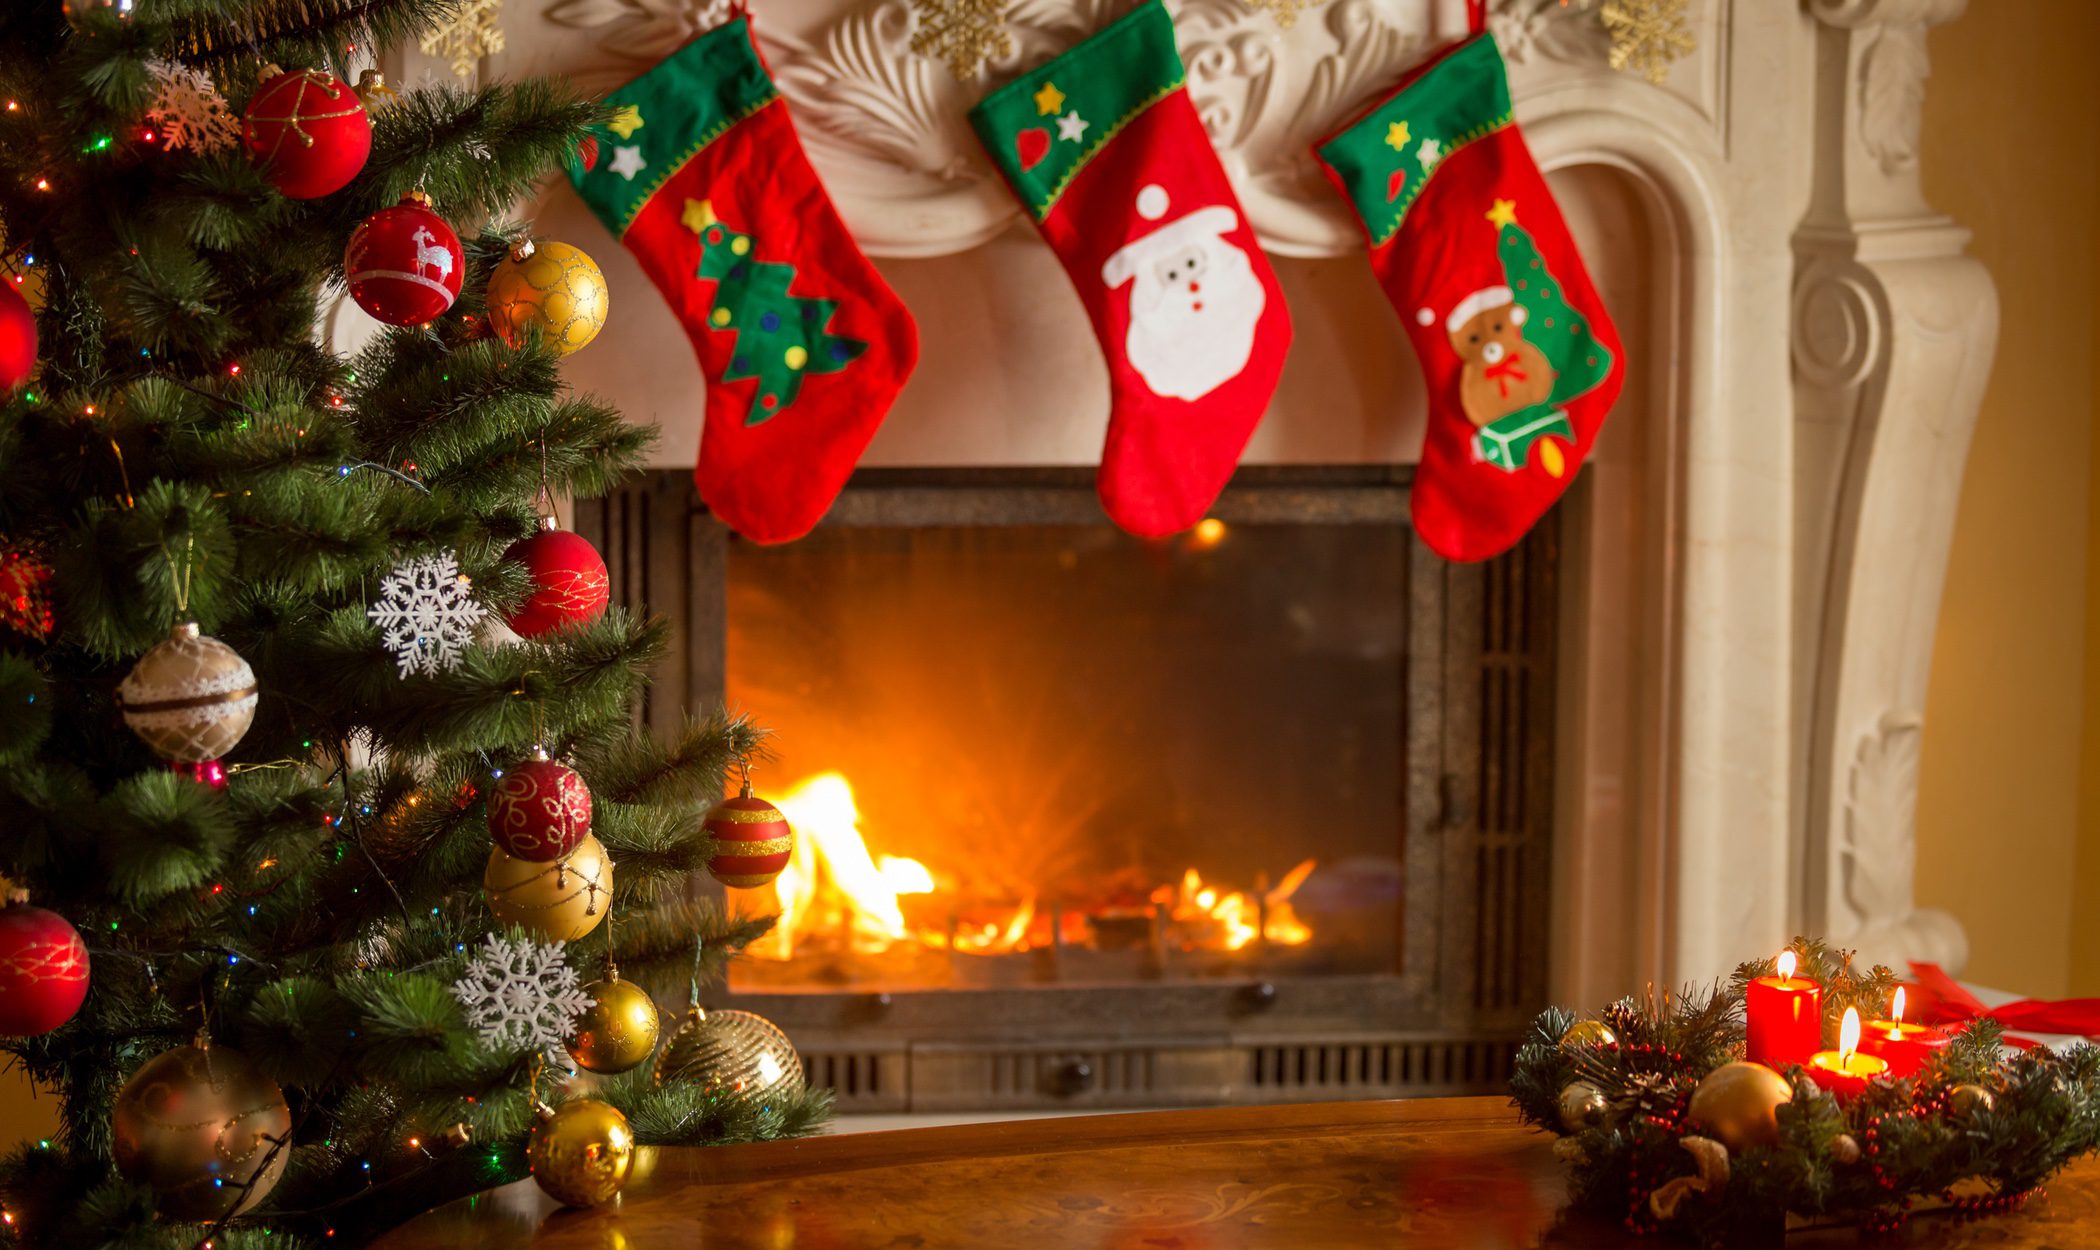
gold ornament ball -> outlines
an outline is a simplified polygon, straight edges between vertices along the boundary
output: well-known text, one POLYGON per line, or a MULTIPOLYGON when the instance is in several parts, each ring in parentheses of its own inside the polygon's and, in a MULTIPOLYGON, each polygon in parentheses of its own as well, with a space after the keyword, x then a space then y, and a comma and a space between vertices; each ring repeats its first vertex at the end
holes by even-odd
POLYGON ((126 724, 162 758, 185 763, 200 763, 222 757, 235 747, 252 724, 259 695, 253 669, 236 651, 216 639, 202 635, 194 622, 177 625, 168 639, 152 648, 134 665, 117 690, 126 724))
POLYGON ((756 1014, 737 1010, 706 1011, 695 1006, 665 1042, 656 1060, 655 1081, 659 1086, 671 1081, 696 1082, 715 1092, 734 1094, 799 1093, 805 1085, 804 1073, 794 1045, 778 1027, 756 1014))
POLYGON ((566 1045, 568 1053, 582 1069, 598 1074, 615 1074, 628 1071, 648 1060, 653 1053, 660 1034, 660 1014, 648 992, 615 974, 584 987, 594 1003, 578 1019, 576 1031, 566 1045))
POLYGON ((1840 1134, 1832 1142, 1832 1154, 1834 1159, 1840 1166, 1850 1166, 1858 1163, 1863 1156, 1863 1148, 1857 1139, 1849 1134, 1840 1134))
POLYGON ((1960 1083, 1951 1087, 1948 1092, 1948 1107, 1955 1116, 1965 1118, 1979 1112, 1988 1113, 1994 1109, 1995 1099, 1991 1091, 1980 1084, 1960 1083))
POLYGON ((1608 1103, 1603 1093, 1595 1086, 1583 1081, 1576 1081, 1564 1088, 1560 1094, 1558 1106, 1562 1126, 1569 1134, 1602 1124, 1608 1109, 1608 1103))
POLYGON ((573 941, 593 931, 609 911, 614 867, 596 836, 588 835, 567 855, 546 863, 515 858, 500 848, 493 848, 484 873, 484 891, 490 909, 498 923, 519 925, 545 941, 573 941))
POLYGON ((629 1178, 636 1150, 633 1133, 625 1116, 613 1106, 594 1098, 574 1100, 544 1114, 531 1133, 527 1156, 534 1179, 545 1192, 566 1206, 587 1207, 602 1204, 617 1194, 629 1178))
POLYGON ((545 341, 565 356, 589 344, 605 325, 610 297, 602 272, 590 257, 573 246, 553 241, 525 241, 513 248, 509 259, 496 265, 487 290, 487 312, 492 329, 512 348, 520 346, 529 327, 538 326, 545 341))
POLYGON ((1751 1147, 1772 1145, 1778 1141, 1777 1107, 1792 1100, 1792 1088, 1782 1076, 1764 1065, 1738 1061, 1716 1068, 1701 1081, 1688 1103, 1688 1122, 1704 1128, 1707 1134, 1721 1141, 1733 1154, 1751 1147))
POLYGON ((1603 1021, 1595 1019, 1580 1020, 1571 1026, 1560 1039, 1560 1045, 1565 1048, 1610 1045, 1616 1042, 1616 1035, 1603 1021))
POLYGON ((158 1211, 168 1219, 203 1222, 241 1213, 261 1202, 280 1177, 291 1154, 289 1145, 273 1152, 273 1143, 289 1135, 292 1119, 280 1088, 236 1051, 209 1045, 199 1044, 174 1048, 146 1062, 118 1092, 111 1115, 115 1164, 125 1177, 154 1189, 158 1211))

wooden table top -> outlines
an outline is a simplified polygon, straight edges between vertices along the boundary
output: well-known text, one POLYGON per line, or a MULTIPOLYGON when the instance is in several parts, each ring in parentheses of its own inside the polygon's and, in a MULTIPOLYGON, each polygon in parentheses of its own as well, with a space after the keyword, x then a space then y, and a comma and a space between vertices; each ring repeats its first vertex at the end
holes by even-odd
MULTIPOLYGON (((641 1250, 681 1245, 720 1250, 1236 1250, 1255 1247, 1313 1250, 1406 1246, 1458 1250, 1553 1246, 1581 1250, 1665 1244, 1563 1213, 1565 1181, 1548 1136, 1521 1126, 1504 1098, 1468 1098, 1218 1109, 1078 1117, 831 1136, 739 1146, 648 1150, 616 1204, 592 1210, 561 1210, 528 1180, 451 1204, 399 1228, 379 1243, 383 1250, 641 1250)), ((1895 1243, 1945 1250, 2100 1247, 2100 1158, 2075 1165, 2021 1212, 1967 1222, 1944 1216, 1919 1217, 1895 1243)), ((1859 1244, 1850 1230, 1794 1233, 1787 1249, 1859 1244)))

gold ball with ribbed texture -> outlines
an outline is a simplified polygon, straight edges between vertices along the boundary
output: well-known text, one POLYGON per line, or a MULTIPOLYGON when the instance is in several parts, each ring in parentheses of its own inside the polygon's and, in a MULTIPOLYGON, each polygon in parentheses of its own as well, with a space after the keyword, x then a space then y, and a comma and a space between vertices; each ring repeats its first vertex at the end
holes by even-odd
POLYGON ((487 311, 490 325, 504 342, 514 348, 521 344, 529 328, 537 326, 546 342, 565 355, 587 346, 605 326, 609 308, 609 292, 602 271, 589 256, 573 246, 559 242, 527 240, 513 247, 510 258, 496 265, 487 289, 487 311))
POLYGON ((177 625, 169 638, 152 648, 136 663, 117 688, 126 725, 163 758, 184 763, 200 763, 222 757, 239 743, 253 722, 259 693, 253 669, 232 647, 201 633, 194 621, 177 625))
POLYGON ((572 941, 587 935, 602 922, 609 910, 612 894, 613 864, 597 837, 587 834, 571 853, 546 863, 509 856, 501 847, 493 848, 484 872, 484 893, 491 912, 499 924, 517 924, 544 941, 572 941))
POLYGON ((705 1010, 695 1005, 664 1044, 657 1056, 655 1083, 660 1086, 674 1081, 698 1083, 712 1092, 734 1095, 801 1092, 806 1078, 794 1045, 775 1024, 756 1014, 739 1010, 705 1010))

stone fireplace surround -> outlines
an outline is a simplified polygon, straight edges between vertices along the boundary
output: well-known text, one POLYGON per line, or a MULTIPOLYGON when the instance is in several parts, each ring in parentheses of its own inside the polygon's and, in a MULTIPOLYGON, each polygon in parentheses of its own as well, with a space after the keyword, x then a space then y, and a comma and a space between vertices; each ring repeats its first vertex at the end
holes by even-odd
MULTIPOLYGON (((1924 203, 1916 167, 1928 28, 1960 15, 1966 0, 1686 0, 1695 49, 1658 86, 1609 69, 1594 2, 1492 0, 1491 23, 1511 64, 1519 120, 1560 198, 1629 351, 1628 385, 1565 518, 1551 985, 1556 999, 1597 1002, 1642 984, 1708 978, 1798 932, 1821 932, 1885 961, 1922 956, 1959 968, 1966 941, 1953 918, 1914 906, 1912 870, 1918 751, 1929 660, 1960 478, 1995 339, 1996 296, 1961 227, 1924 203)), ((864 462, 872 466, 1081 465, 1095 461, 1106 416, 1106 374, 1067 282, 975 147, 962 114, 984 89, 909 51, 908 0, 760 0, 755 27, 806 143, 840 210, 919 321, 923 360, 864 462)), ((1314 173, 1304 147, 1463 26, 1463 0, 1327 0, 1286 29, 1240 0, 1170 0, 1195 102, 1282 277, 1297 333, 1281 390, 1245 458, 1253 464, 1385 464, 1411 460, 1423 425, 1420 376, 1340 203, 1314 173)), ((627 254, 558 186, 536 206, 538 231, 582 244, 603 264, 617 297, 615 329, 567 366, 573 383, 663 427, 660 464, 689 467, 697 443, 701 380, 682 335, 627 254)), ((563 74, 593 92, 622 82, 722 15, 727 0, 515 0, 502 15, 509 50, 481 63, 484 75, 563 74)), ((989 82, 1044 59, 1121 9, 1118 0, 1013 0, 1016 57, 993 65, 989 82)), ((399 78, 446 70, 412 51, 386 65, 399 78)), ((338 336, 361 333, 346 309, 338 336)))

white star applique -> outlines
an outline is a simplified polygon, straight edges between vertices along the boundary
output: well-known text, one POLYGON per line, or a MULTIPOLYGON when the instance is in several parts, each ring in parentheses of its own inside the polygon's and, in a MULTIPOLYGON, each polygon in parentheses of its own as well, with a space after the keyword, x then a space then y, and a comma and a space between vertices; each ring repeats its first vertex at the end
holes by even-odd
POLYGON ((1059 117, 1057 123, 1060 140, 1078 143, 1089 124, 1074 110, 1059 117))
POLYGON ((608 165, 610 171, 617 174, 631 182, 646 167, 639 146, 616 146, 613 160, 608 165))
POLYGON ((1425 170, 1437 162, 1440 157, 1441 147, 1438 141, 1433 138, 1424 138, 1417 150, 1417 160, 1425 170))

